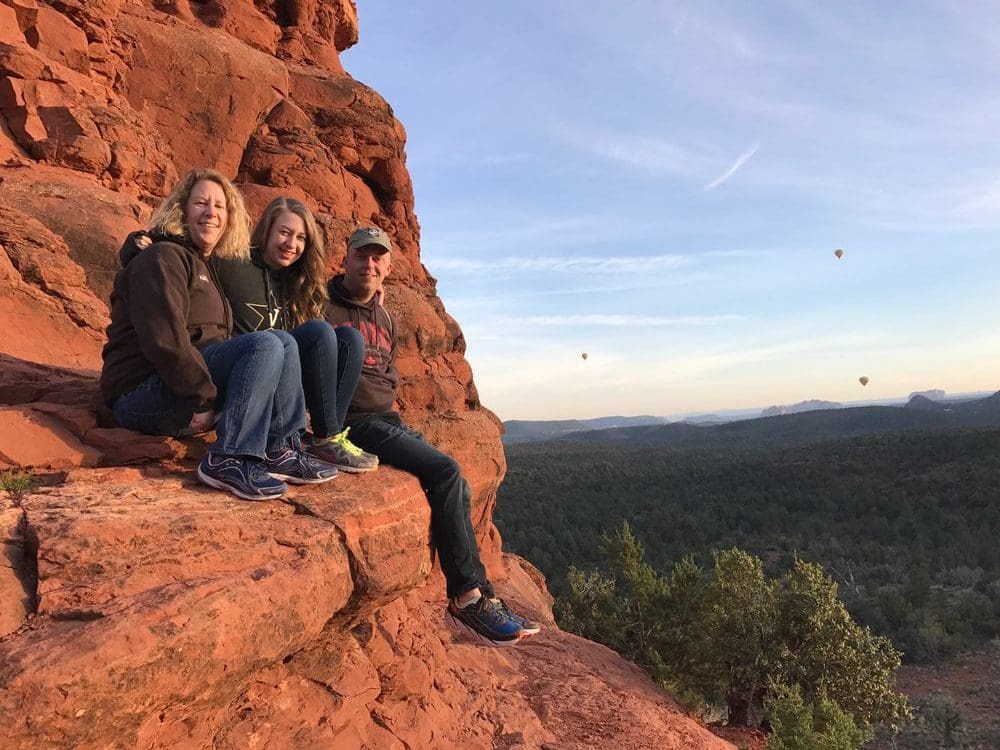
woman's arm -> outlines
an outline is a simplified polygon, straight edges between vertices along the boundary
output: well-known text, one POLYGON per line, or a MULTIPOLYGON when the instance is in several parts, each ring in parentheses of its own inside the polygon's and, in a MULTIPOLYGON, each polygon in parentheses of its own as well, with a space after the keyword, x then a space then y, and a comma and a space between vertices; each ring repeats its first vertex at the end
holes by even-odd
POLYGON ((184 250, 166 243, 159 243, 153 247, 140 253, 129 264, 128 301, 130 320, 137 333, 140 349, 169 389, 183 399, 188 400, 196 413, 210 411, 217 392, 203 358, 191 342, 187 326, 190 297, 189 282, 193 258, 184 258, 184 250))

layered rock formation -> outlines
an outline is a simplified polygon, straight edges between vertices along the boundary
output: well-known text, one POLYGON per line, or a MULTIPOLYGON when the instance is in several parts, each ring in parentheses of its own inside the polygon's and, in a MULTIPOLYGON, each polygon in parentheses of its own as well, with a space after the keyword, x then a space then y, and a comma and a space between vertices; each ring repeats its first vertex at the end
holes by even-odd
POLYGON ((543 580, 529 564, 503 555, 491 515, 504 466, 497 419, 479 404, 459 327, 445 311, 419 255, 419 232, 404 154, 405 131, 383 98, 344 72, 338 54, 358 40, 357 9, 348 0, 0 0, 0 469, 6 490, 0 494, 0 730, 4 748, 170 748, 732 747, 687 718, 637 670, 602 648, 555 629, 543 580), (505 593, 549 627, 522 648, 500 653, 456 641, 442 624, 442 578, 434 567, 426 502, 415 478, 390 469, 291 492, 284 502, 245 504, 197 485, 190 469, 205 443, 142 436, 98 423, 96 379, 118 244, 125 233, 140 226, 179 175, 192 166, 213 166, 238 181, 254 214, 275 195, 299 196, 314 208, 329 239, 331 271, 342 261, 343 238, 359 222, 376 222, 390 231, 398 248, 386 300, 400 322, 400 406, 407 419, 460 461, 474 490, 473 518, 486 567, 505 593), (24 488, 13 471, 30 471, 35 484, 24 488))

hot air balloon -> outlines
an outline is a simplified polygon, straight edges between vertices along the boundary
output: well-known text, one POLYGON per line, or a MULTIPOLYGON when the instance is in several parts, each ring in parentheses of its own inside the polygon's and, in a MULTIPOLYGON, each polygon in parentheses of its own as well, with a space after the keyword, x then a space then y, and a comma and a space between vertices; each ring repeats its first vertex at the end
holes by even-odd
POLYGON ((835 256, 839 259, 843 257, 844 253, 843 249, 839 248, 837 248, 834 252, 835 256))
POLYGON ((584 360, 587 360, 588 358, 588 354, 589 353, 585 352, 581 354, 581 358, 584 360))
POLYGON ((860 384, 863 386, 867 386, 869 380, 868 376, 861 376, 859 379, 860 384))

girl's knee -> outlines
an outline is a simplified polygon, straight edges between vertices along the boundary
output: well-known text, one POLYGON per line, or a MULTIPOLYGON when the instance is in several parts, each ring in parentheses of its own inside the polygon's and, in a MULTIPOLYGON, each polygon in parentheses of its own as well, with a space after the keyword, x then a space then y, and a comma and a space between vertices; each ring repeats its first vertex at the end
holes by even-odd
POLYGON ((334 329, 337 339, 342 343, 350 345, 356 345, 363 348, 364 344, 363 336, 360 331, 352 326, 342 325, 334 329))
POLYGON ((334 338, 334 332, 332 326, 324 320, 314 319, 306 322, 295 328, 294 333, 313 337, 334 338))
POLYGON ((337 337, 331 325, 323 320, 311 320, 296 328, 293 332, 302 349, 313 349, 319 352, 327 353, 331 356, 336 356, 337 350, 337 337))
POLYGON ((269 361, 281 362, 285 358, 286 343, 271 331, 263 331, 244 334, 238 338, 247 347, 253 357, 269 361))
POLYGON ((277 342, 286 358, 293 354, 297 356, 298 352, 298 344, 294 336, 286 331, 275 329, 264 332, 277 342))

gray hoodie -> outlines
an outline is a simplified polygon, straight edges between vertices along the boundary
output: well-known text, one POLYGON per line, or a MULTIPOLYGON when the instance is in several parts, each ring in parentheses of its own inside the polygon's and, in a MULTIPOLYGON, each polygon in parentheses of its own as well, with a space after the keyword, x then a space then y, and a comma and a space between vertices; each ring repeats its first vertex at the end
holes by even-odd
POLYGON ((393 411, 399 377, 395 366, 396 344, 396 331, 394 322, 388 311, 374 298, 366 304, 354 300, 342 284, 343 274, 330 279, 328 286, 330 302, 327 308, 326 320, 335 327, 346 325, 356 328, 361 332, 365 343, 364 361, 361 376, 353 399, 349 407, 346 420, 348 425, 366 416, 385 413, 393 411))

